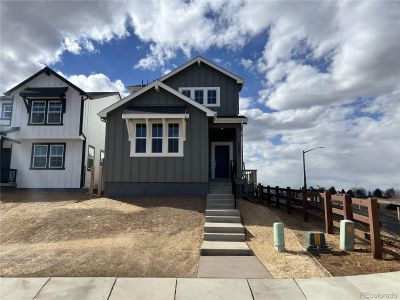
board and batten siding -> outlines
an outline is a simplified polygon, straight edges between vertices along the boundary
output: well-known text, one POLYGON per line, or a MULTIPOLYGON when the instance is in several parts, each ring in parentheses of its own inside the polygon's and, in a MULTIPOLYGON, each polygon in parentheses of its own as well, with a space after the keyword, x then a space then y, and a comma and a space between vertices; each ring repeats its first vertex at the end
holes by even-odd
POLYGON ((107 116, 106 135, 105 170, 105 180, 106 190, 108 183, 208 183, 208 119, 204 112, 188 104, 179 98, 161 89, 157 92, 152 89, 113 111, 107 116), (186 105, 189 117, 186 122, 186 139, 184 142, 184 157, 130 157, 130 144, 125 120, 122 119, 122 112, 129 106, 142 106, 145 105, 186 105))
POLYGON ((166 79, 164 83, 177 90, 181 87, 220 87, 220 107, 208 107, 212 110, 216 111, 219 116, 237 116, 239 112, 239 94, 240 90, 238 85, 235 80, 205 64, 199 64, 195 63, 171 77, 166 79))

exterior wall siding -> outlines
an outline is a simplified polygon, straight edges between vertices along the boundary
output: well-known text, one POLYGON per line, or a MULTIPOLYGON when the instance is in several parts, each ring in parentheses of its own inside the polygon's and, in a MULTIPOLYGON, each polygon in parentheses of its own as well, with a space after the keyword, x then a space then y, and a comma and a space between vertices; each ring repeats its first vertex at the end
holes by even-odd
POLYGON ((237 116, 239 112, 239 87, 235 80, 220 72, 204 64, 199 65, 196 63, 164 81, 164 83, 177 90, 181 87, 220 87, 220 107, 208 107, 217 112, 218 116, 237 116))
POLYGON ((111 112, 107 119, 106 132, 105 177, 106 191, 108 191, 112 183, 208 183, 208 118, 203 112, 162 89, 158 93, 153 89, 124 105, 111 112), (148 105, 186 105, 188 109, 189 117, 186 122, 186 140, 184 143, 184 157, 129 157, 130 145, 125 121, 122 118, 122 112, 129 106, 135 106, 148 105))

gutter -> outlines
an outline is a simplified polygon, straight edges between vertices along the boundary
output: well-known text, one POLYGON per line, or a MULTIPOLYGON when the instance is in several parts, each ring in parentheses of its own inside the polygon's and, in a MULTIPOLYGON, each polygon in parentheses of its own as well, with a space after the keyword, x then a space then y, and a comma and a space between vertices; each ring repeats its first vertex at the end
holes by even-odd
POLYGON ((83 137, 82 148, 82 156, 81 165, 80 184, 80 188, 83 188, 85 179, 85 159, 86 141, 86 137, 83 132, 83 125, 84 105, 84 101, 90 98, 86 95, 86 98, 83 97, 85 96, 81 96, 81 104, 80 117, 79 132, 79 136, 82 137, 83 137))

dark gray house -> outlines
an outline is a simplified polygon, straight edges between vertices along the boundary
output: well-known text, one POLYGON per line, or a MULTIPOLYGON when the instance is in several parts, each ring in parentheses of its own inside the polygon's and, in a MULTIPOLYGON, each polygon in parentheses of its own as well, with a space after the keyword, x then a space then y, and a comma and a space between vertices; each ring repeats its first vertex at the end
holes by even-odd
POLYGON ((170 194, 185 194, 206 195, 209 181, 213 179, 228 179, 234 176, 238 178, 242 176, 243 157, 242 152, 242 126, 247 123, 247 118, 239 115, 239 93, 243 85, 243 80, 230 72, 201 57, 197 57, 180 67, 103 110, 98 114, 106 123, 105 169, 104 180, 106 196, 118 196, 170 194), (237 167, 232 169, 232 163, 237 167), (231 171, 236 169, 236 175, 231 171))

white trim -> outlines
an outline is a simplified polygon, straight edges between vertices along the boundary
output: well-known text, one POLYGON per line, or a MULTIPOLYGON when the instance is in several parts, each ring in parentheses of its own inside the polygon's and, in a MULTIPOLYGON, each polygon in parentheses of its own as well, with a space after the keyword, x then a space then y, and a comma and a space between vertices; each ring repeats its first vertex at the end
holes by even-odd
POLYGON ((203 105, 207 107, 219 107, 220 105, 220 87, 179 87, 178 90, 181 94, 183 90, 190 90, 191 95, 190 99, 194 100, 195 92, 197 90, 203 90, 203 103, 200 105, 203 105), (210 90, 216 90, 216 103, 214 104, 208 104, 208 91, 210 90))
MULTIPOLYGON (((46 118, 46 101, 38 100, 33 100, 31 104, 31 111, 29 123, 31 124, 38 125, 45 124, 46 118), (34 103, 44 103, 44 110, 43 114, 44 118, 43 117, 43 122, 39 123, 36 123, 32 122, 32 114, 34 113, 33 110, 34 103)), ((34 112, 37 113, 39 112, 34 112)))
POLYGON ((215 158, 215 146, 226 145, 230 146, 229 147, 229 161, 232 161, 233 159, 233 142, 211 142, 211 175, 212 179, 215 179, 215 169, 216 165, 215 158))
POLYGON ((234 123, 243 124, 247 124, 248 120, 248 118, 222 118, 214 117, 214 119, 213 123, 219 124, 234 123))
POLYGON ((48 146, 50 146, 48 150, 49 151, 48 156, 48 168, 51 169, 62 169, 64 165, 65 146, 64 144, 51 144, 48 146), (51 158, 54 157, 61 157, 61 166, 59 167, 52 167, 51 164, 51 158), (63 150, 63 151, 62 155, 52 155, 51 152, 51 148, 54 146, 58 147, 62 146, 63 150))
POLYGON ((2 112, 2 116, 1 116, 3 120, 11 120, 12 118, 13 103, 11 102, 9 103, 3 103, 1 104, 2 108, 2 112), (11 116, 9 117, 4 117, 4 113, 11 113, 11 116), (10 107, 11 105, 11 109, 9 110, 7 110, 3 109, 4 108, 9 105, 10 107))
POLYGON ((97 115, 102 118, 106 118, 108 113, 117 108, 134 99, 149 90, 153 88, 161 88, 180 98, 186 102, 205 112, 207 116, 211 116, 211 117, 215 116, 215 112, 196 102, 188 97, 187 97, 163 83, 159 81, 155 81, 150 84, 144 87, 135 93, 130 95, 100 111, 97 115))
POLYGON ((244 83, 243 79, 230 72, 211 62, 207 60, 202 57, 198 56, 169 73, 158 79, 158 80, 162 82, 167 79, 183 70, 192 65, 192 64, 197 62, 198 66, 202 63, 206 63, 205 64, 232 78, 239 84, 243 84, 244 83))
POLYGON ((56 125, 61 124, 62 124, 62 116, 63 106, 61 101, 59 100, 55 100, 51 101, 47 101, 47 109, 46 120, 46 124, 56 125), (49 122, 49 113, 55 113, 49 111, 50 105, 50 103, 59 103, 60 105, 60 110, 59 114, 60 118, 60 122, 54 123, 49 122))
POLYGON ((46 169, 47 167, 48 162, 47 160, 49 152, 49 148, 48 145, 43 145, 37 144, 39 145, 33 145, 32 162, 31 168, 40 169, 46 169), (44 157, 46 158, 46 162, 44 167, 41 167, 35 166, 35 157, 44 157), (46 147, 46 155, 35 155, 36 150, 35 152, 36 147, 46 147))
POLYGON ((187 119, 189 118, 189 114, 173 114, 153 113, 123 113, 122 115, 122 119, 187 119))

